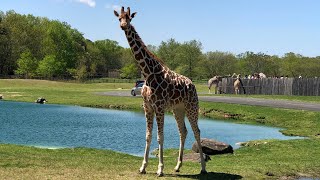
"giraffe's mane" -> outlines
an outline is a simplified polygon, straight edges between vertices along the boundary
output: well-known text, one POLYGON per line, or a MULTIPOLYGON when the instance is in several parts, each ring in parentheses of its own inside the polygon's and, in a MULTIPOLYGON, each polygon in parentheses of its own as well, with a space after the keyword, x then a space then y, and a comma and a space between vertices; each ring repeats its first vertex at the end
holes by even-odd
POLYGON ((160 64, 165 66, 165 63, 153 53, 150 51, 140 37, 137 31, 136 31, 134 26, 132 24, 131 27, 133 32, 134 30, 136 37, 136 39, 140 42, 142 47, 146 52, 147 53, 154 59, 160 63, 160 64))

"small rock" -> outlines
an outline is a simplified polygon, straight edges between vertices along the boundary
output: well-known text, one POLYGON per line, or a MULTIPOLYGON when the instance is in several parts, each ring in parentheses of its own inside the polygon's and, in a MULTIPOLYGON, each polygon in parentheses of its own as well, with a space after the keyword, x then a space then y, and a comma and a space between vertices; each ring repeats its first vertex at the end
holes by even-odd
MULTIPOLYGON (((209 155, 224 154, 229 153, 233 153, 233 148, 231 145, 221 142, 211 139, 210 139, 205 138, 201 139, 201 144, 203 153, 209 155)), ((197 142, 194 142, 192 146, 192 150, 197 153, 199 153, 199 150, 197 142)))
POLYGON ((0 100, 3 99, 3 95, 1 93, 0 96, 0 100))

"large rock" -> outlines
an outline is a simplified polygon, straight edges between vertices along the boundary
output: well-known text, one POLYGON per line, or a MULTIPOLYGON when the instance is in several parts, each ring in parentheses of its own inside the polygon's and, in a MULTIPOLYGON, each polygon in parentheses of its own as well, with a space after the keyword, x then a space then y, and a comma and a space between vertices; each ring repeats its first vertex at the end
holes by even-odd
MULTIPOLYGON (((221 142, 212 139, 208 139, 205 138, 201 139, 201 144, 203 152, 204 153, 208 155, 224 154, 229 153, 233 153, 233 148, 231 145, 221 142)), ((192 150, 197 153, 199 153, 199 149, 197 144, 195 141, 192 146, 192 150)))

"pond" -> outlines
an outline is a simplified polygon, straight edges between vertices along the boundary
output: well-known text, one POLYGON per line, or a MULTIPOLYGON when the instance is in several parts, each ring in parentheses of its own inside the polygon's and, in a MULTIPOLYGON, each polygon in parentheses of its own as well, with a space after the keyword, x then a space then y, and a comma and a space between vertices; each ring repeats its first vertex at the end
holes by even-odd
MULTIPOLYGON (((113 110, 90 108, 74 106, 28 103, 16 102, 0 101, 0 143, 25 145, 38 147, 49 148, 84 147, 103 149, 108 149, 139 156, 143 155, 145 143, 145 118, 143 113, 126 111, 113 110)), ((233 147, 237 148, 236 143, 252 140, 261 139, 291 139, 296 137, 285 136, 279 132, 279 128, 239 124, 225 122, 202 118, 198 121, 202 138, 210 138, 231 144, 233 147)), ((172 115, 165 115, 164 148, 179 148, 179 136, 175 121, 172 115)), ((193 132, 187 121, 188 134, 185 148, 190 149, 194 140, 193 132)), ((156 125, 154 125, 151 150, 157 148, 156 133, 156 125)))

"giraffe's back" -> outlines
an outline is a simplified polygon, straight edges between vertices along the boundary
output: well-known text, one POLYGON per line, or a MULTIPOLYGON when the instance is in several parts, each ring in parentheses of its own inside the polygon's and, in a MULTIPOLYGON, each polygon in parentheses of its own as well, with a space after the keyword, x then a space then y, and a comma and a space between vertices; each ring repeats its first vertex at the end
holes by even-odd
POLYGON ((147 101, 158 106, 164 106, 164 108, 169 108, 177 104, 183 103, 198 102, 198 99, 195 86, 190 79, 182 75, 176 73, 170 70, 166 70, 160 74, 154 75, 150 75, 146 81, 145 85, 142 90, 142 95, 145 101, 147 101))

